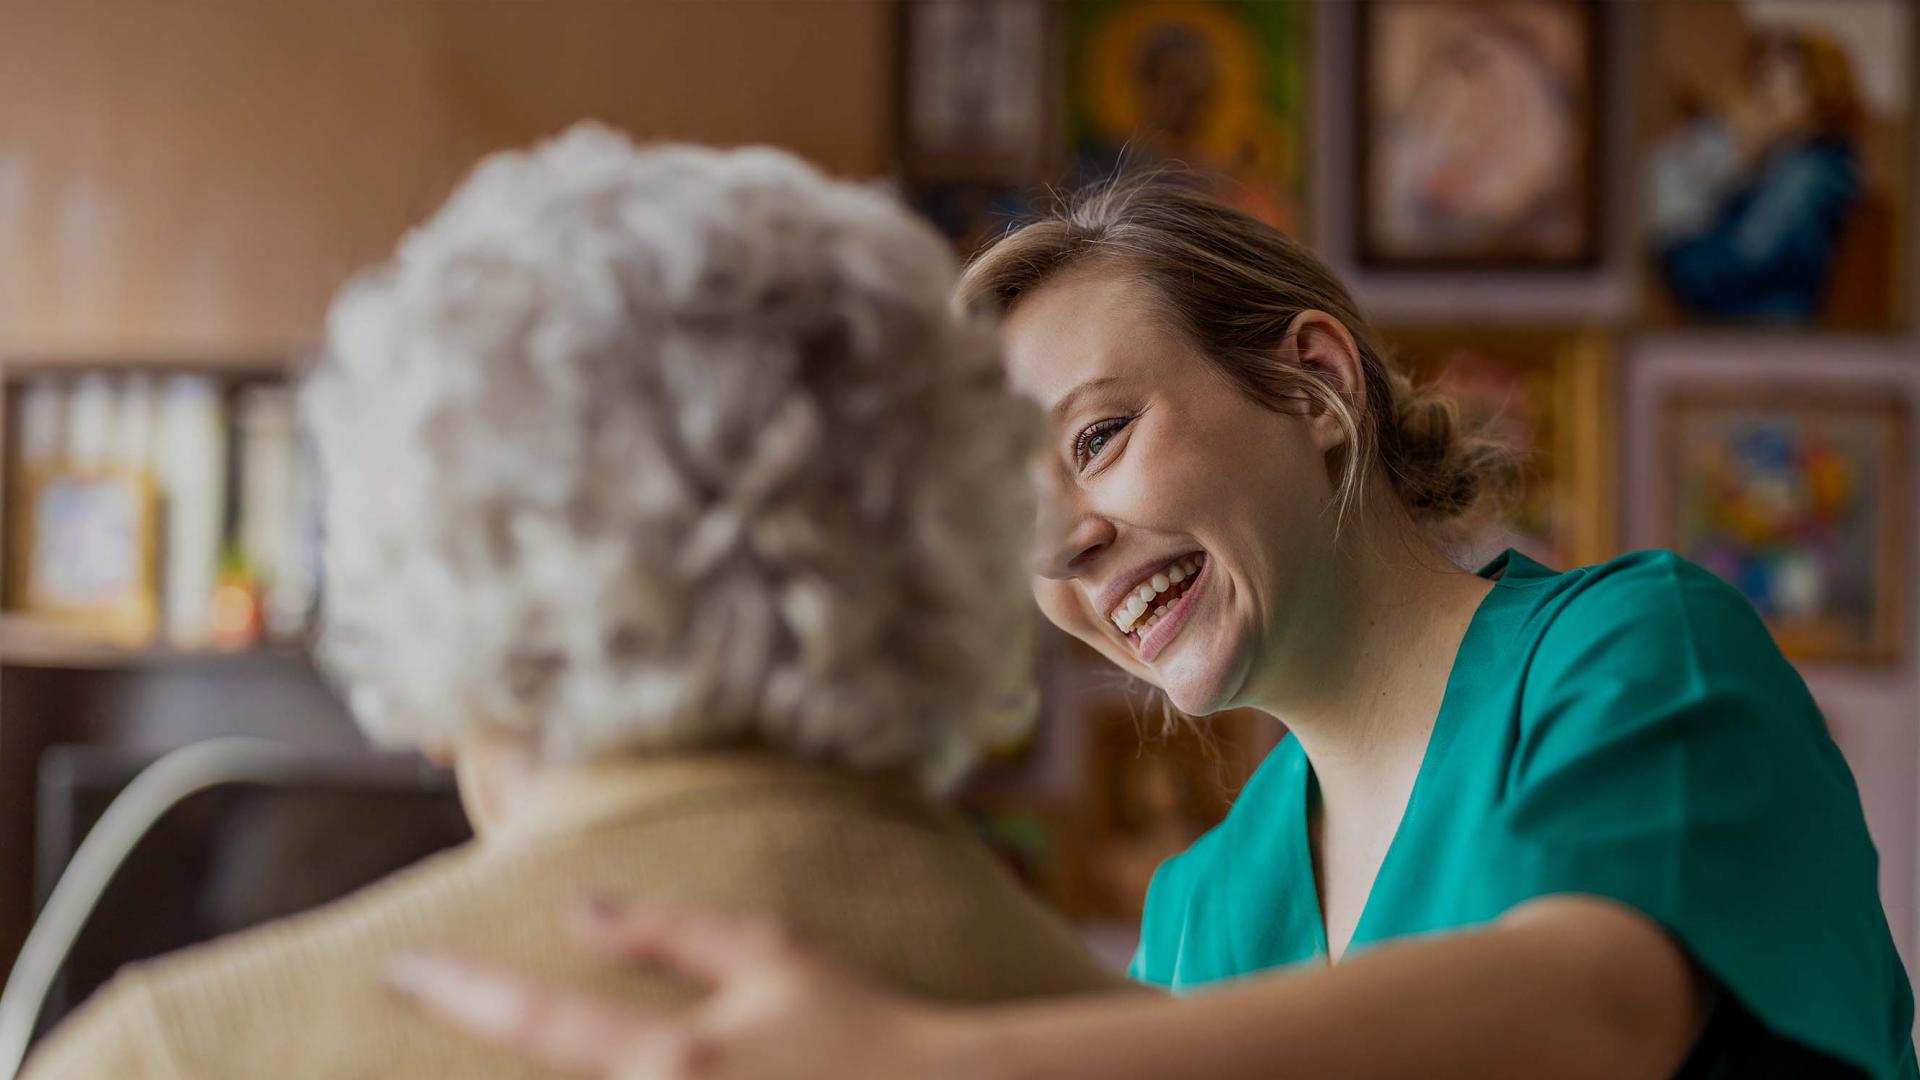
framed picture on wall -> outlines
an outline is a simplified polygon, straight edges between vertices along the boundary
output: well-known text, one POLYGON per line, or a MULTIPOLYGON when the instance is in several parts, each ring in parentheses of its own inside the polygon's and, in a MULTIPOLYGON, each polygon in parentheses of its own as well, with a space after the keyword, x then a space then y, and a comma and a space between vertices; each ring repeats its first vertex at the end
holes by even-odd
POLYGON ((1419 382, 1456 401, 1465 420, 1516 452, 1519 486, 1494 519, 1474 523, 1468 533, 1456 538, 1456 558, 1464 565, 1480 565, 1510 546, 1547 565, 1562 569, 1598 562, 1618 553, 1615 456, 1617 420, 1613 346, 1607 335, 1581 330, 1466 327, 1388 328, 1383 335, 1394 354, 1419 382))
POLYGON ((1661 478, 1657 521, 1665 544, 1739 587, 1765 618, 1785 653, 1794 660, 1891 663, 1901 654, 1911 556, 1909 459, 1910 411, 1905 400, 1893 395, 1820 386, 1747 386, 1702 384, 1677 386, 1666 399, 1661 420, 1667 474, 1661 478))
POLYGON ((1575 0, 1369 0, 1361 10, 1355 66, 1359 130, 1355 160, 1356 248, 1363 265, 1385 268, 1544 268, 1593 266, 1599 259, 1600 12, 1597 4, 1575 0))
POLYGON ((1094 182, 1124 171, 1166 168, 1174 181, 1198 186, 1210 195, 1298 237, 1305 227, 1310 123, 1311 4, 1234 0, 1198 3, 1171 0, 1075 0, 1067 6, 1067 114, 1076 183, 1094 182))
POLYGON ((1639 109, 1641 190, 1650 319, 1660 323, 1796 326, 1812 329, 1883 330, 1905 325, 1911 190, 1913 8, 1907 0, 1789 3, 1651 3, 1642 10, 1644 69, 1639 109))
POLYGON ((1031 213, 1037 185, 1058 164, 1057 20, 1053 5, 1040 0, 927 0, 899 5, 898 115, 901 179, 906 196, 967 257, 1031 213))
POLYGON ((920 0, 900 6, 900 133, 904 169, 910 179, 1004 184, 1031 182, 1041 168, 1056 129, 1049 118, 1055 101, 1050 5, 1040 0, 920 0))

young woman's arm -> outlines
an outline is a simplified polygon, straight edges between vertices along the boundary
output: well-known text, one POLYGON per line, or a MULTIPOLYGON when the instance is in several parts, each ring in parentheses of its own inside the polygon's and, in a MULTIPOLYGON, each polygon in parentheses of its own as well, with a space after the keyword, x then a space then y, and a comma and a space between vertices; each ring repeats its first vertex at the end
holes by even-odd
POLYGON ((1176 1001, 1078 1002, 1050 1007, 996 1009, 980 1022, 963 1025, 959 1041, 979 1057, 958 1075, 1007 1078, 1200 1076, 1212 1078, 1330 1077, 1668 1077, 1677 1071, 1704 1023, 1707 1003, 1683 954, 1662 931, 1628 909, 1595 899, 1557 898, 1529 905, 1489 928, 1410 940, 1356 954, 1331 968, 1260 978, 1176 1001))
POLYGON ((1710 1003, 1704 982, 1666 933, 1632 910, 1601 899, 1558 897, 1529 903, 1492 926, 1380 946, 1327 969, 1255 978, 1186 999, 1123 996, 987 1007, 938 1007, 890 998, 812 958, 766 927, 699 916, 602 913, 587 928, 596 944, 629 959, 668 966, 712 985, 712 994, 688 1012, 650 1016, 446 959, 409 958, 396 965, 395 982, 453 1024, 564 1071, 624 1078, 893 1078, 913 1076, 975 1080, 1156 1080, 1173 1075, 1268 1080, 1274 1077, 1666 1077, 1676 1072, 1703 1026, 1710 1003))

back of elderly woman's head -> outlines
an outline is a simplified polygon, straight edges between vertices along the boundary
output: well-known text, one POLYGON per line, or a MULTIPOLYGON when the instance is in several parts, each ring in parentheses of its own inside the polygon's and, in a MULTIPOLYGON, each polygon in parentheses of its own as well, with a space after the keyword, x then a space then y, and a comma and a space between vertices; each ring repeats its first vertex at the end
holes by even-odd
POLYGON ((1005 387, 989 330, 952 315, 953 259, 938 236, 879 192, 829 179, 790 155, 769 149, 639 148, 605 128, 584 126, 530 151, 486 159, 434 217, 404 239, 394 260, 346 287, 330 312, 327 349, 303 395, 327 483, 324 550, 328 597, 318 645, 364 727, 381 739, 431 747, 496 733, 521 733, 550 761, 742 744, 868 768, 907 767, 941 783, 1026 720, 1026 596, 1018 563, 1032 498, 1020 470, 1036 425, 1005 387))

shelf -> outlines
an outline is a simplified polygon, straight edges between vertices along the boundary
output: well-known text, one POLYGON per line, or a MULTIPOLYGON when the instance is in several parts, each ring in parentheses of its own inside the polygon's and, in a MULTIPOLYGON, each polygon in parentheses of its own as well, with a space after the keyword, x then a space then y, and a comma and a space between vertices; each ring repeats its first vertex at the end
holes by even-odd
POLYGON ((6 379, 15 380, 35 377, 101 373, 112 374, 203 374, 233 379, 282 378, 289 376, 297 367, 286 352, 244 350, 227 352, 84 352, 45 354, 9 352, 0 357, 0 369, 6 379))
POLYGON ((88 670, 110 670, 189 663, 270 659, 306 661, 309 651, 296 644, 267 644, 242 648, 186 647, 163 644, 133 646, 111 642, 31 616, 8 614, 0 616, 0 666, 88 670))

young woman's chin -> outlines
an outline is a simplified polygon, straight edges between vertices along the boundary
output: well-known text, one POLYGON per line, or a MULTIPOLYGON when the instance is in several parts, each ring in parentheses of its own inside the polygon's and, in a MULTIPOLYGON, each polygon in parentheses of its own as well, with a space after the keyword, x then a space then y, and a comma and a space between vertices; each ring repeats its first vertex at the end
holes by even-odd
POLYGON ((1206 716, 1229 707, 1233 697, 1233 689, 1225 671, 1211 670, 1205 665, 1182 663, 1163 673, 1155 680, 1175 708, 1190 716, 1206 716))
POLYGON ((1233 635, 1194 633, 1201 627, 1190 627, 1188 633, 1152 663, 1151 680, 1177 709, 1191 716, 1206 716, 1233 706, 1246 675, 1245 651, 1233 635))

